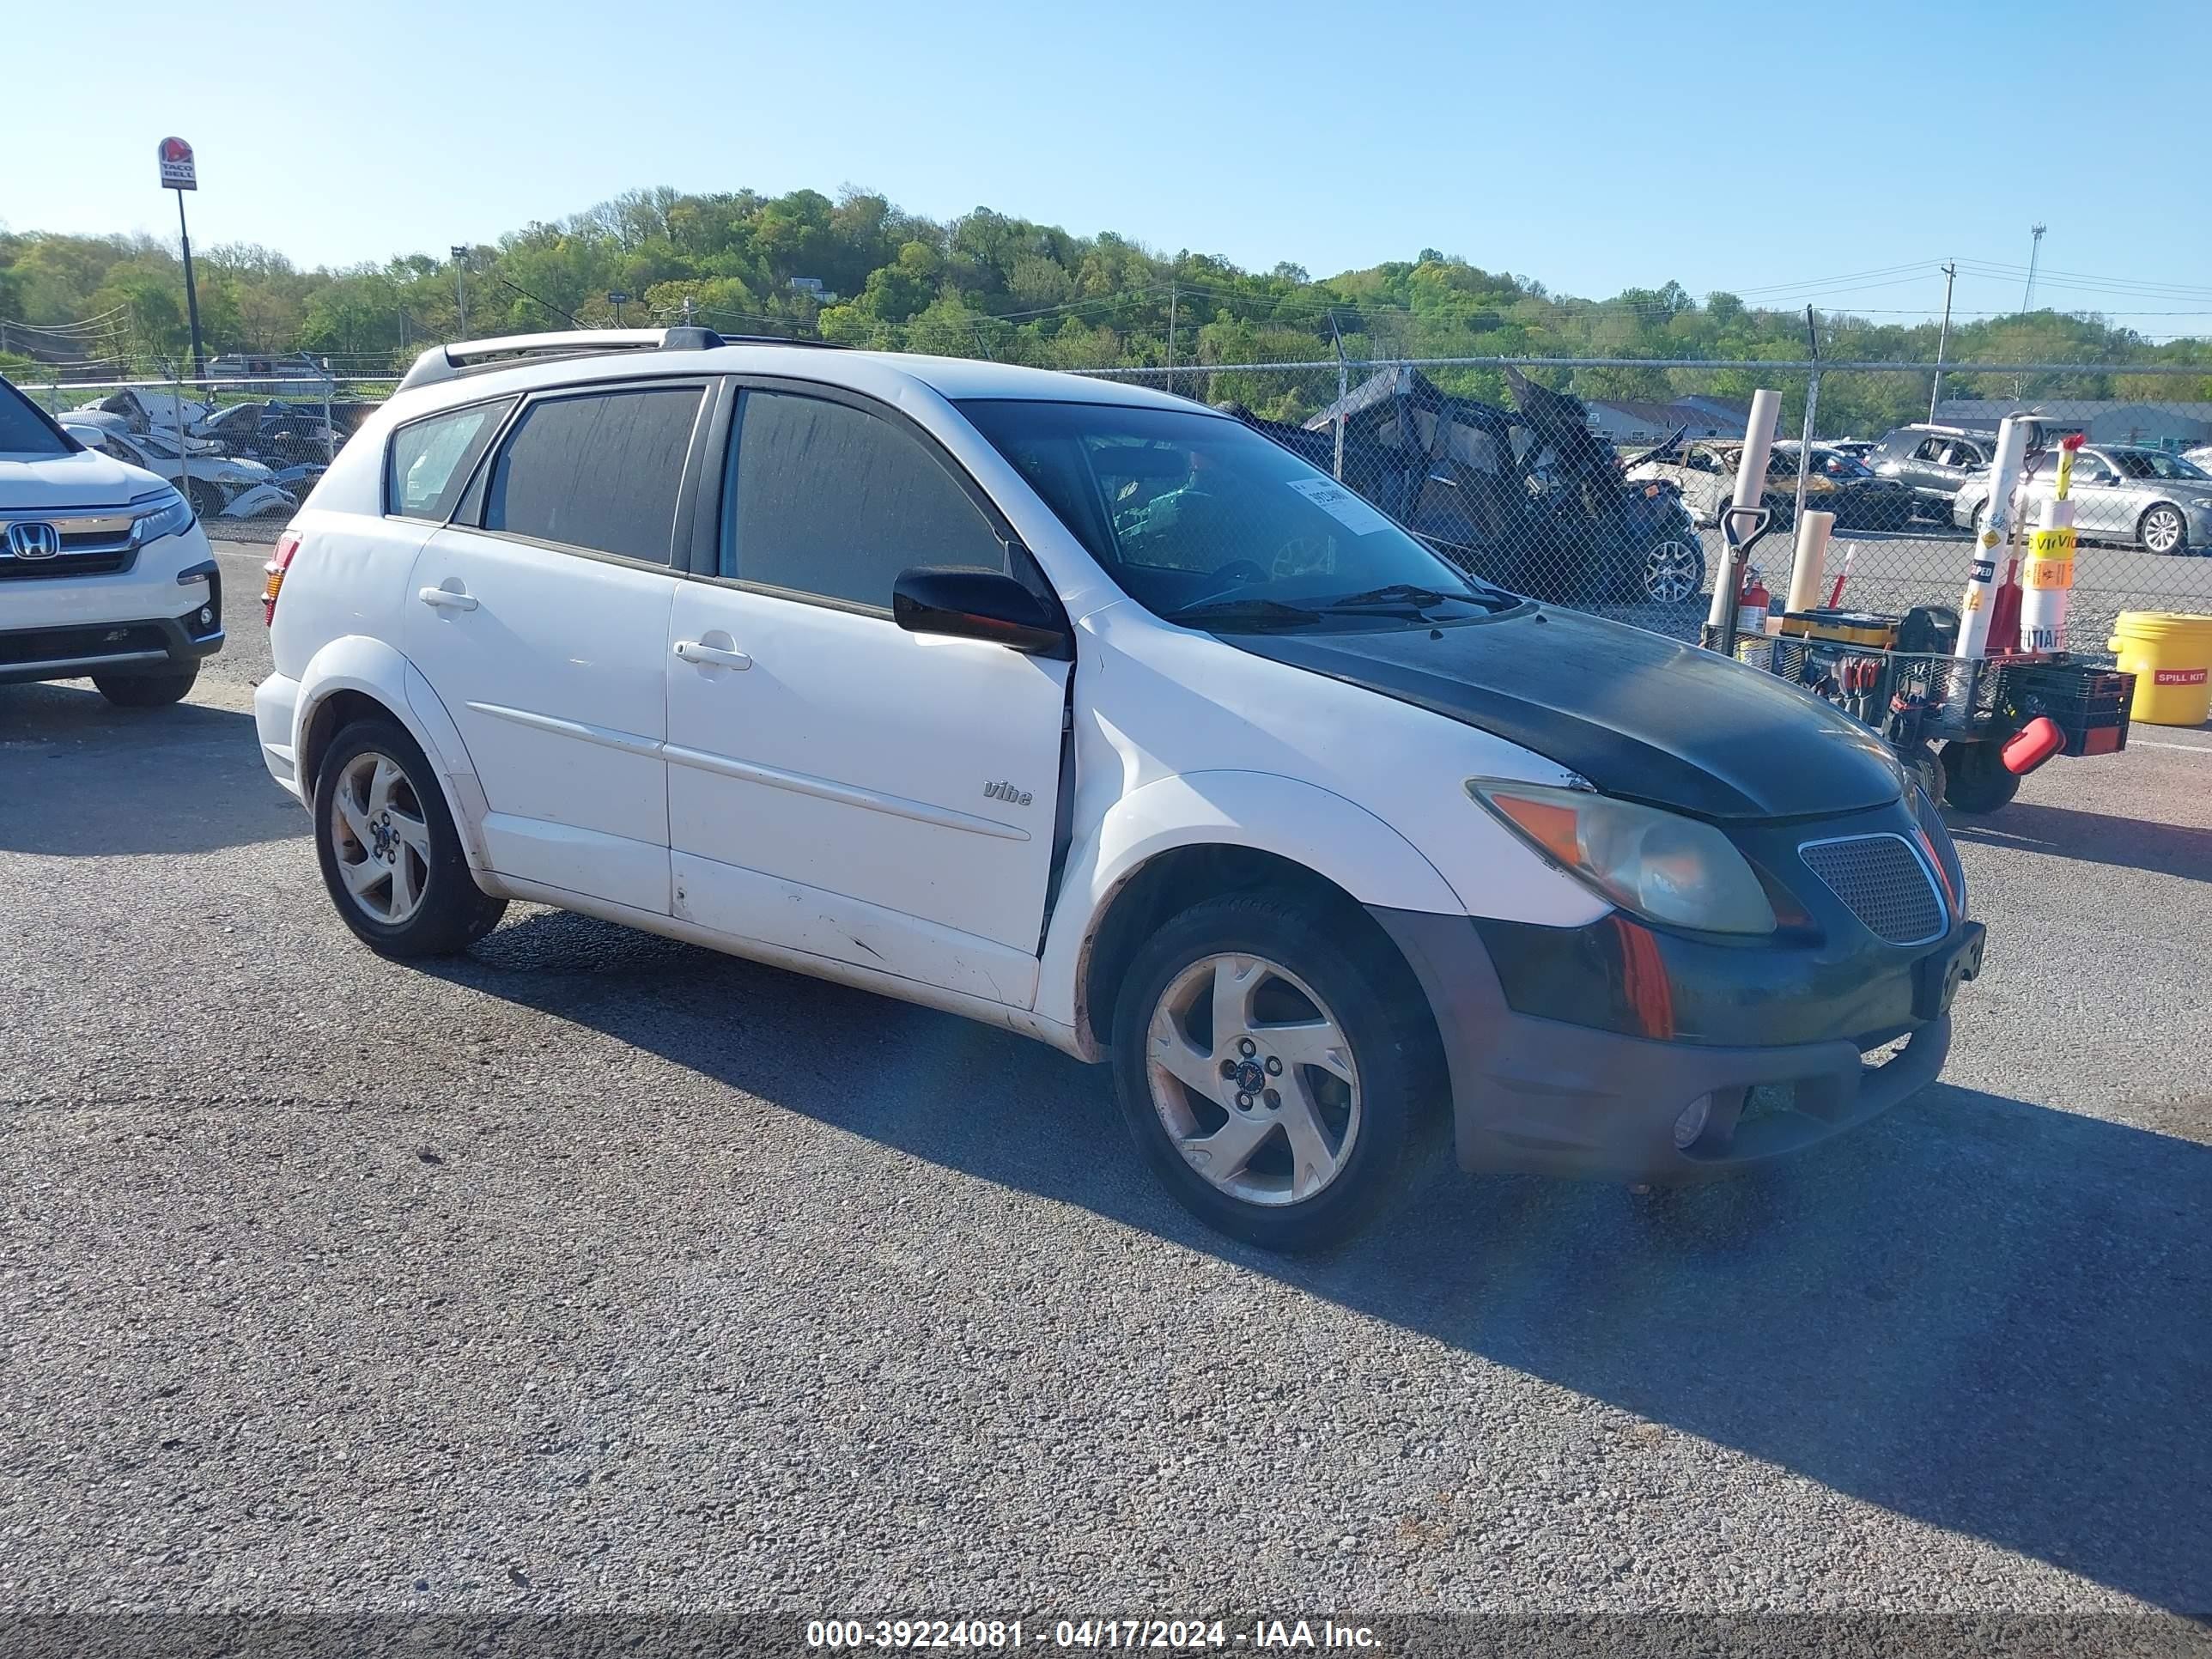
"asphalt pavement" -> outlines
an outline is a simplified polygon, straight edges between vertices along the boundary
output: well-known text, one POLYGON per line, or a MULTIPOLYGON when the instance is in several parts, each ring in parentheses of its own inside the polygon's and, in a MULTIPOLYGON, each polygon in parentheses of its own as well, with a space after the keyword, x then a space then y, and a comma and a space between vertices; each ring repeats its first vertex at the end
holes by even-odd
POLYGON ((246 711, 267 659, 253 595, 261 549, 223 549, 234 635, 183 707, 114 712, 82 685, 0 689, 0 1609, 1158 1611, 1210 1607, 2212 1612, 2212 732, 2139 728, 2126 755, 2046 767, 2009 809, 1959 834, 1990 966, 1962 994, 1946 1080, 1865 1130, 1771 1176, 1673 1194, 1423 1169, 1394 1215, 1334 1257, 1290 1262, 1222 1242, 1184 1218, 1137 1167, 1102 1073, 1000 1031, 525 905, 465 959, 428 969, 381 962, 351 940, 321 890, 302 813, 264 774, 246 711))

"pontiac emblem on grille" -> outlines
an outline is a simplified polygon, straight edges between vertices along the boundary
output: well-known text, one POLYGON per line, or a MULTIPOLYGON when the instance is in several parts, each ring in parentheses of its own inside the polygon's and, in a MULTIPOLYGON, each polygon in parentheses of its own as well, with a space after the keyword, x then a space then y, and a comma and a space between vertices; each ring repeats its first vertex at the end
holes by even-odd
POLYGON ((40 521, 20 521, 9 526, 7 532, 7 543, 10 552, 19 560, 46 560, 59 556, 62 546, 60 533, 52 524, 40 521))

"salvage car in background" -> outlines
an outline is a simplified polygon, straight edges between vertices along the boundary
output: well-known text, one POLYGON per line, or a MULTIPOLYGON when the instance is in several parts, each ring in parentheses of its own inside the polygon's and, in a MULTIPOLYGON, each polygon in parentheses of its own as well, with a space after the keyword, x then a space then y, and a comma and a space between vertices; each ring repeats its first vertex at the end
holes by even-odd
POLYGON ((1337 471, 1340 416, 1342 483, 1467 571, 1516 592, 1565 604, 1680 606, 1695 599, 1705 576, 1702 544, 1672 484, 1627 481, 1612 449, 1589 433, 1583 404, 1509 373, 1517 410, 1447 393, 1411 366, 1382 370, 1302 425, 1268 421, 1237 404, 1224 409, 1323 471, 1337 471))
MULTIPOLYGON (((2187 459, 2155 448, 2099 444, 2078 451, 2069 489, 2080 540, 2135 545, 2160 556, 2212 550, 2212 474, 2187 459)), ((2039 504, 2054 495, 2057 452, 2047 451, 2025 462, 2024 500, 2039 504)), ((1971 529, 1988 500, 1989 481, 1986 474, 1963 485, 1954 501, 1954 523, 1971 529)))
MULTIPOLYGON (((1840 530, 1899 530, 1910 521, 1914 503, 1911 490, 1896 481, 1878 477, 1861 461, 1832 445, 1814 444, 1805 482, 1807 507, 1834 513, 1840 530)), ((1662 446, 1629 465, 1630 480, 1651 480, 1674 484, 1694 521, 1705 526, 1717 524, 1722 510, 1733 501, 1743 447, 1741 442, 1704 441, 1683 447, 1662 446)), ((1769 454, 1761 503, 1771 510, 1776 528, 1786 528, 1794 521, 1799 465, 1797 441, 1775 442, 1769 454)))
POLYGON ((59 416, 61 425, 76 441, 131 466, 141 468, 175 487, 186 496, 196 516, 202 520, 246 519, 289 513, 297 507, 300 496, 283 486, 274 471, 259 462, 194 450, 188 465, 177 448, 173 434, 131 432, 117 416, 76 410, 59 416))

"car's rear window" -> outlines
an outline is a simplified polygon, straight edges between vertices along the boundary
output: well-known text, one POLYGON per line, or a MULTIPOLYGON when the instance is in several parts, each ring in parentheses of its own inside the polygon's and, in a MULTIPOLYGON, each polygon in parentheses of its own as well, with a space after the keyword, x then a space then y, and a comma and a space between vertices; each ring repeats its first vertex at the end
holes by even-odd
POLYGON ((0 453, 13 456, 52 457, 70 453, 77 447, 38 410, 15 386, 0 380, 0 453))

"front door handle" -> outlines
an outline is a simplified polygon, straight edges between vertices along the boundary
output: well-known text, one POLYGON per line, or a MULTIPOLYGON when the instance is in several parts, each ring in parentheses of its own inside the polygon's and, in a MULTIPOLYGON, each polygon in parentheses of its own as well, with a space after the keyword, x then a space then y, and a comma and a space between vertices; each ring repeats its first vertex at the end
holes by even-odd
POLYGON ((435 609, 470 611, 477 608, 479 600, 465 592, 441 586, 426 586, 419 590, 418 598, 423 604, 435 609))
POLYGON ((747 670, 752 665, 752 659, 744 652, 710 646, 696 641, 681 640, 674 643, 674 653, 678 659, 695 665, 725 667, 735 670, 747 670))

